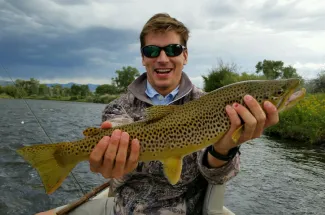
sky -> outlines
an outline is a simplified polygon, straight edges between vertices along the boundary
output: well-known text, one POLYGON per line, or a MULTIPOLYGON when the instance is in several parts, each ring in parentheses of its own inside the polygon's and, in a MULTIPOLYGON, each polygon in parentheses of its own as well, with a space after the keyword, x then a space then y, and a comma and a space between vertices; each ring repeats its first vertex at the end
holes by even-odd
POLYGON ((0 79, 17 78, 28 79, 32 77, 37 79, 44 83, 63 83, 74 82, 82 84, 106 84, 111 82, 111 78, 116 76, 115 71, 125 66, 134 66, 142 73, 146 71, 141 62, 139 35, 142 28, 146 21, 156 13, 164 12, 169 14, 184 23, 190 29, 190 37, 188 43, 189 61, 184 70, 198 87, 203 87, 202 75, 207 75, 221 60, 226 63, 236 63, 239 72, 255 73, 256 62, 266 60, 281 60, 287 65, 291 65, 296 68, 299 75, 306 79, 315 78, 321 69, 325 69, 325 1, 319 0, 288 0, 243 0, 239 1, 231 0, 226 1, 222 0, 166 0, 162 1, 140 0, 0 0, 0 62, 8 72, 7 74, 0 66, 0 79))

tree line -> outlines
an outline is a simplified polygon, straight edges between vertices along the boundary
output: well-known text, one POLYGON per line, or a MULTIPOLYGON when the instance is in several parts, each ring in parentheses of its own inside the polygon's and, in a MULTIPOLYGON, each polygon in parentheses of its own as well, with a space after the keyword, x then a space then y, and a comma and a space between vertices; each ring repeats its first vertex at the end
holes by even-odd
MULTIPOLYGON (((140 74, 136 68, 129 66, 115 71, 116 77, 111 78, 111 84, 106 84, 100 85, 96 88, 95 92, 91 92, 88 85, 80 85, 74 84, 70 87, 63 87, 59 84, 48 86, 33 78, 26 80, 17 79, 13 85, 4 86, 0 86, 0 95, 7 95, 14 98, 31 98, 46 99, 69 100, 73 101, 78 100, 99 103, 106 103, 110 101, 126 90, 129 84, 135 80, 140 74)), ((225 63, 221 60, 219 60, 217 66, 210 71, 206 76, 202 76, 204 85, 203 90, 208 92, 232 83, 248 80, 262 80, 288 78, 298 78, 302 79, 304 85, 309 93, 314 93, 325 92, 325 70, 321 71, 316 78, 308 81, 304 80, 298 74, 296 69, 290 65, 285 67, 283 61, 264 60, 257 63, 255 67, 255 73, 250 73, 244 72, 240 73, 237 65, 233 63, 225 63)))
POLYGON ((40 81, 34 78, 30 78, 30 80, 25 80, 19 79, 15 80, 14 85, 0 86, 0 94, 5 94, 11 97, 16 98, 41 98, 45 99, 54 98, 54 99, 69 98, 65 100, 85 100, 93 102, 98 102, 100 103, 105 102, 105 98, 108 98, 103 95, 117 95, 125 91, 127 87, 133 80, 140 75, 139 71, 135 68, 128 66, 116 71, 116 77, 112 78, 112 83, 100 85, 96 88, 95 92, 91 92, 88 85, 84 85, 74 84, 70 87, 64 87, 59 84, 57 84, 50 86, 40 83, 40 81))
POLYGON ((317 77, 311 80, 304 80, 297 72, 296 68, 290 65, 285 67, 283 61, 275 60, 268 60, 264 59, 263 61, 259 61, 255 66, 255 73, 249 73, 245 72, 239 73, 237 64, 231 63, 225 63, 221 60, 219 60, 217 66, 210 71, 208 75, 202 76, 204 83, 204 91, 209 92, 226 85, 241 81, 252 80, 267 80, 276 79, 299 78, 302 80, 302 83, 309 93, 325 93, 325 69, 319 72, 317 77))

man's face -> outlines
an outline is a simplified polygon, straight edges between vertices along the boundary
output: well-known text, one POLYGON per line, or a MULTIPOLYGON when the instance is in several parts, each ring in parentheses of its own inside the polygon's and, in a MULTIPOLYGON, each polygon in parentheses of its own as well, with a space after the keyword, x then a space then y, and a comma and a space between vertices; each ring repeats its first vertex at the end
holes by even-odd
MULTIPOLYGON (((161 51, 159 56, 154 58, 148 58, 142 54, 142 63, 146 68, 148 80, 151 85, 161 94, 165 96, 166 95, 176 88, 180 81, 183 67, 187 62, 188 54, 186 49, 178 56, 172 57, 168 57, 164 51, 164 50, 161 51)), ((169 31, 164 33, 149 33, 145 38, 145 45, 154 45, 162 47, 166 46, 170 44, 181 44, 181 40, 180 35, 173 31, 169 31)))

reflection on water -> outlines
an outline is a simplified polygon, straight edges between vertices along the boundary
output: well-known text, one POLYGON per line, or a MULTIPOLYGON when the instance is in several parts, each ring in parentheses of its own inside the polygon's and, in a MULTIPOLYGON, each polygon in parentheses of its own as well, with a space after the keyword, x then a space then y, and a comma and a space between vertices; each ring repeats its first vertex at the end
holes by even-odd
POLYGON ((325 161, 324 159, 325 151, 317 147, 303 145, 302 143, 277 140, 271 138, 263 137, 250 142, 253 144, 245 144, 242 148, 242 169, 238 176, 228 183, 226 194, 226 205, 230 208, 237 214, 324 214, 325 208, 324 195, 325 197, 325 161))
MULTIPOLYGON (((324 150, 319 147, 306 146, 298 142, 290 142, 263 137, 244 145, 241 149, 241 170, 237 177, 230 181, 227 185, 225 200, 225 205, 237 214, 324 214, 325 184, 325 163, 324 150)), ((31 214, 58 206, 81 197, 82 193, 75 181, 70 176, 54 194, 46 195, 36 172, 16 154, 15 150, 21 146, 42 143, 50 142, 38 124, 35 118, 22 100, 12 100, 0 99, 0 184, 0 214, 31 214)), ((101 113, 105 105, 97 104, 66 102, 27 100, 30 106, 53 142, 72 140, 82 137, 82 130, 91 126, 99 126, 101 121, 101 113)), ((105 181, 101 176, 91 173, 87 162, 82 162, 72 171, 86 193, 105 181)))

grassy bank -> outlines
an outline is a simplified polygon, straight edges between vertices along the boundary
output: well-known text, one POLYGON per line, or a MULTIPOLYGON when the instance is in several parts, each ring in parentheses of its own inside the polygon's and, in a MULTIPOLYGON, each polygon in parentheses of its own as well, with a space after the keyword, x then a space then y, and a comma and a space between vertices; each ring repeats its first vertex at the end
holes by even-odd
POLYGON ((289 110, 280 114, 280 122, 276 125, 265 130, 265 134, 271 136, 275 136, 280 137, 286 139, 290 139, 308 143, 313 144, 325 144, 325 93, 321 93, 319 94, 308 94, 305 99, 298 103, 296 106, 289 110))
MULTIPOLYGON (((33 96, 28 96, 24 97, 24 99, 28 99, 45 100, 64 101, 84 102, 93 103, 99 103, 106 104, 110 102, 119 96, 120 95, 111 95, 105 94, 107 95, 100 95, 83 97, 77 96, 58 96, 54 97, 46 96, 41 96, 37 95, 33 96)), ((14 97, 12 97, 6 94, 0 94, 0 98, 10 99, 14 99, 14 97)))
POLYGON ((4 99, 9 99, 14 98, 4 93, 3 93, 1 94, 0 95, 0 100, 1 98, 4 99))

